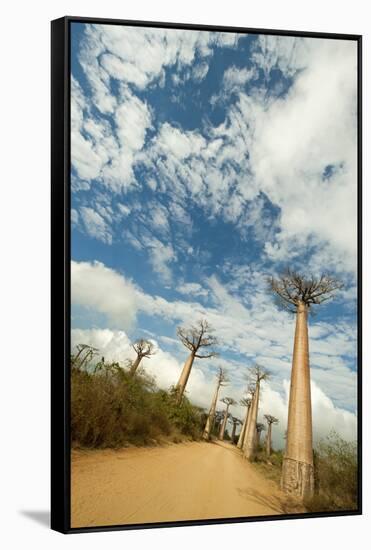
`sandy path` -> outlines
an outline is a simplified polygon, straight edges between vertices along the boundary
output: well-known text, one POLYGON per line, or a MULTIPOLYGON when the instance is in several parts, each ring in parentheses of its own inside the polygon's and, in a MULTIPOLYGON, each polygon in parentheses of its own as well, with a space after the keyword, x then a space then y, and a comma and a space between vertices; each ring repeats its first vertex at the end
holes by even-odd
POLYGON ((277 488, 274 483, 262 477, 230 444, 197 442, 154 448, 130 449, 118 451, 101 451, 73 452, 72 463, 72 527, 171 521, 280 514, 298 509, 277 488))

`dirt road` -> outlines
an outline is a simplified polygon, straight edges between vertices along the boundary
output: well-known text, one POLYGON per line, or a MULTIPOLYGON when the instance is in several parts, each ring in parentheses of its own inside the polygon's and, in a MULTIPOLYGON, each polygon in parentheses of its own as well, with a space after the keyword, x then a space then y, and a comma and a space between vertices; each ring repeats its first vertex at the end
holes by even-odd
POLYGON ((184 520, 268 515, 299 511, 296 504, 288 501, 273 482, 265 479, 253 466, 243 459, 237 449, 226 443, 195 442, 154 448, 130 449, 118 451, 74 451, 72 459, 72 527, 91 526, 184 520))

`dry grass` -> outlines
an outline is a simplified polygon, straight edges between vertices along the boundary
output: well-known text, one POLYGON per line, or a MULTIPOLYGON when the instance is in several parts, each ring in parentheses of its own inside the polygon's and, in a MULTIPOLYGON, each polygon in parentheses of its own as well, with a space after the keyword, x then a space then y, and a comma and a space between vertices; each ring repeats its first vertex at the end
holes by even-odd
POLYGON ((357 446, 355 442, 348 442, 344 440, 334 432, 319 444, 315 452, 315 472, 316 490, 315 494, 312 498, 305 501, 305 505, 308 511, 320 512, 333 511, 351 511, 357 509, 358 491, 357 446))

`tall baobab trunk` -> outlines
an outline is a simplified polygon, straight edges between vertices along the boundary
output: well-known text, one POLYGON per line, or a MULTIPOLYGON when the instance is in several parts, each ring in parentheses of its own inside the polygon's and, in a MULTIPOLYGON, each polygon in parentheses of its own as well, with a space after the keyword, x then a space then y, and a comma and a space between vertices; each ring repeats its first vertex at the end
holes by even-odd
POLYGON ((141 356, 137 356, 135 360, 132 363, 129 371, 131 375, 135 374, 141 362, 142 358, 141 356))
POLYGON ((248 420, 249 413, 251 406, 251 402, 246 408, 246 413, 245 417, 239 436, 237 447, 241 449, 243 446, 244 441, 245 437, 248 420))
POLYGON ((256 450, 256 428, 258 412, 259 401, 260 385, 259 379, 256 384, 256 387, 253 399, 251 404, 249 416, 246 429, 245 441, 243 447, 243 456, 249 460, 250 460, 254 457, 256 450))
POLYGON ((196 355, 192 352, 188 357, 185 363, 181 373, 180 377, 176 386, 177 396, 176 400, 178 404, 181 402, 188 380, 193 364, 195 356, 196 355))
POLYGON ((259 449, 260 445, 260 440, 261 432, 258 430, 256 430, 256 448, 259 449))
POLYGON ((291 377, 286 448, 283 464, 281 484, 285 491, 301 497, 306 497, 313 494, 314 486, 314 472, 312 438, 312 423, 310 377, 308 333, 307 319, 308 311, 308 306, 301 301, 297 304, 295 336, 291 377))
POLYGON ((215 418, 216 409, 220 387, 220 380, 218 379, 216 388, 210 409, 204 430, 203 435, 203 439, 209 440, 211 435, 212 430, 215 418))
POLYGON ((246 444, 247 439, 248 427, 250 422, 252 411, 252 407, 254 396, 253 396, 250 404, 246 421, 246 424, 245 431, 242 443, 242 448, 241 446, 242 451, 244 451, 246 444))
POLYGON ((234 444, 235 434, 236 434, 237 422, 233 422, 233 424, 231 436, 231 440, 232 444, 234 444))
POLYGON ((220 430, 219 434, 218 439, 222 441, 224 438, 225 431, 228 418, 228 414, 229 406, 228 404, 223 418, 222 424, 221 422, 220 430))
POLYGON ((216 433, 220 431, 220 428, 222 423, 222 419, 223 418, 219 417, 215 420, 214 424, 215 430, 216 433))
POLYGON ((271 441, 272 427, 272 423, 268 423, 268 429, 266 439, 266 453, 267 457, 270 457, 271 453, 271 441))

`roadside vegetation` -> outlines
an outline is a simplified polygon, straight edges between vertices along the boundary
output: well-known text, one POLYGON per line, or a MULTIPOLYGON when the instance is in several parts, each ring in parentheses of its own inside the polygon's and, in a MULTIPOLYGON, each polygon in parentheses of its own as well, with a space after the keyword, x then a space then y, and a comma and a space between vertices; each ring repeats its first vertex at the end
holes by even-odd
POLYGON ((92 448, 115 448, 132 445, 150 445, 168 442, 176 443, 187 440, 198 440, 201 436, 204 425, 205 415, 184 396, 180 406, 176 404, 176 395, 173 390, 166 391, 158 388, 154 379, 139 369, 135 374, 115 363, 105 363, 103 359, 97 363, 76 360, 76 356, 72 356, 71 367, 71 438, 73 447, 92 448))
POLYGON ((341 438, 336 432, 332 432, 328 437, 321 441, 315 450, 314 454, 315 476, 315 492, 312 498, 305 499, 304 504, 307 510, 315 512, 328 511, 349 511, 357 509, 357 501, 358 497, 357 480, 357 446, 356 442, 348 442, 341 438))
MULTIPOLYGON (((348 511, 357 510, 357 446, 355 442, 348 442, 341 438, 336 432, 332 432, 328 437, 320 441, 314 451, 315 490, 312 497, 304 499, 303 503, 307 512, 348 511)), ((280 485, 282 472, 283 452, 273 450, 268 458, 264 448, 260 447, 257 452, 253 464, 264 476, 280 485)))

